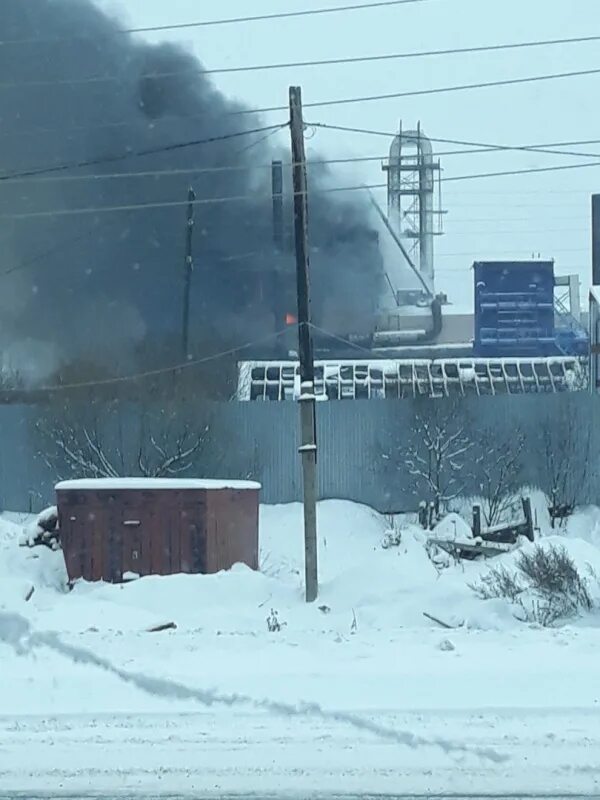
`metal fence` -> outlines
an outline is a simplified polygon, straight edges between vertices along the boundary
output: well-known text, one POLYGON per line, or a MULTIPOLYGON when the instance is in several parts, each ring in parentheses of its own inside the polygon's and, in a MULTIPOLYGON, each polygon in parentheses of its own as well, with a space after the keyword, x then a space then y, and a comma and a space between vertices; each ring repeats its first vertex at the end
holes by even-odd
MULTIPOLYGON (((344 498, 364 503, 383 511, 413 510, 428 488, 406 463, 422 444, 419 439, 424 421, 445 420, 441 426, 469 438, 468 454, 469 473, 460 486, 463 495, 477 495, 483 476, 477 471, 500 443, 524 441, 520 454, 518 474, 513 477, 521 483, 548 490, 553 477, 548 460, 548 447, 561 459, 568 458, 567 471, 580 485, 579 502, 597 502, 600 494, 600 446, 597 421, 600 417, 600 398, 583 392, 558 395, 534 395, 461 398, 457 400, 372 400, 318 403, 317 412, 319 492, 321 498, 344 498)), ((259 479, 263 484, 262 501, 268 503, 284 503, 301 499, 301 473, 298 452, 298 409, 295 402, 283 403, 224 403, 213 407, 212 454, 203 453, 188 475, 259 479)), ((39 424, 49 413, 47 408, 31 406, 1 406, 0 411, 0 505, 7 510, 36 510, 53 501, 53 486, 61 471, 47 465, 47 448, 52 446, 51 438, 40 436, 39 424)), ((136 406, 127 407, 126 437, 119 447, 134 450, 141 431, 136 406)), ((105 421, 107 448, 115 447, 109 431, 113 421, 105 421)), ((67 420, 76 429, 78 420, 67 420)))

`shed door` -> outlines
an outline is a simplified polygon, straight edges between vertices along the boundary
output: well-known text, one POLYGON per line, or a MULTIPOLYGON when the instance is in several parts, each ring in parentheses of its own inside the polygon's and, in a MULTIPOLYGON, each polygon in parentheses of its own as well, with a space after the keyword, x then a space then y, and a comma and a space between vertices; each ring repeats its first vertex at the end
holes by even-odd
POLYGON ((185 503, 180 512, 180 569, 182 573, 205 574, 207 561, 206 555, 207 547, 205 506, 203 502, 185 503))
POLYGON ((120 518, 120 527, 122 535, 122 563, 123 573, 130 572, 142 576, 152 574, 153 518, 150 499, 142 494, 141 496, 132 493, 123 500, 120 518))

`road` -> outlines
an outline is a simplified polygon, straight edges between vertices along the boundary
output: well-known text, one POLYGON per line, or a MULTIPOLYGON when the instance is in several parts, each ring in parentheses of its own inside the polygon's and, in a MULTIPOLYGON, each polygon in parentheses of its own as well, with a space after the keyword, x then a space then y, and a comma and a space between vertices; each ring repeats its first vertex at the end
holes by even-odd
POLYGON ((237 794, 233 795, 188 793, 184 794, 172 794, 168 793, 156 794, 141 793, 137 794, 117 794, 107 795, 103 793, 57 793, 34 794, 19 792, 0 794, 0 800, 99 800, 100 796, 104 800, 218 800, 278 800, 587 800, 598 797, 597 793, 589 794, 486 794, 417 794, 406 795, 390 794, 354 794, 350 795, 332 794, 321 794, 317 792, 295 794, 237 794))
POLYGON ((469 750, 484 746, 506 758, 500 762, 467 753, 448 753, 436 746, 409 747, 329 720, 275 718, 268 713, 219 710, 198 713, 33 717, 0 717, 0 797, 53 797, 154 798, 164 792, 173 797, 194 798, 236 796, 313 798, 317 790, 321 796, 365 797, 370 794, 394 797, 400 787, 405 795, 469 797, 547 797, 600 796, 600 728, 596 711, 572 709, 546 711, 529 709, 461 711, 371 712, 368 718, 396 731, 411 730, 426 738, 460 743, 469 750))

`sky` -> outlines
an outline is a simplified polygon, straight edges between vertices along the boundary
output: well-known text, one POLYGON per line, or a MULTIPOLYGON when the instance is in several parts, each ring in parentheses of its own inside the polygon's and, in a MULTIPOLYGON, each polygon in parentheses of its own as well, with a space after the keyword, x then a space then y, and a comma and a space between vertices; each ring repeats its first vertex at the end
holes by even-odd
MULTIPOLYGON (((259 64, 488 45, 600 34, 600 2, 594 0, 425 0, 412 4, 298 18, 194 28, 146 35, 153 41, 172 40, 193 51, 208 69, 259 64)), ((600 160, 600 143, 566 149, 599 156, 595 158, 516 152, 442 156, 443 179, 444 235, 435 240, 436 289, 447 293, 457 311, 472 306, 472 266, 473 260, 555 258, 557 274, 579 273, 584 304, 591 273, 590 194, 600 190, 600 166, 546 173, 467 180, 447 180, 475 173, 554 166, 600 160)), ((434 137, 513 146, 600 139, 599 75, 520 85, 307 109, 305 121, 366 128, 393 133, 401 122, 406 129, 420 123, 425 134, 434 137)), ((593 42, 486 53, 216 75, 215 84, 225 93, 257 108, 286 104, 289 84, 302 85, 304 103, 599 68, 598 42, 593 42)), ((180 23, 350 4, 350 0, 252 0, 222 0, 219 4, 180 0, 97 0, 99 5, 135 27, 180 23)), ((333 158, 386 155, 391 138, 308 128, 308 151, 333 158)), ((379 161, 335 166, 335 183, 343 187, 360 182, 378 184, 385 180, 379 161)), ((266 124, 285 120, 285 111, 265 114, 266 124)), ((378 197, 385 205, 385 190, 378 190, 378 197)))

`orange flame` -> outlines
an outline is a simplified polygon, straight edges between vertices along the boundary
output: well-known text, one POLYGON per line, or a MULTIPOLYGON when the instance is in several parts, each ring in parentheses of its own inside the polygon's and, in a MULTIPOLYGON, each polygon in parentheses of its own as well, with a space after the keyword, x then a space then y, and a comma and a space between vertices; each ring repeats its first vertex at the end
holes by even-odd
POLYGON ((297 317, 291 313, 289 311, 286 315, 285 319, 286 325, 293 325, 297 323, 297 317))

